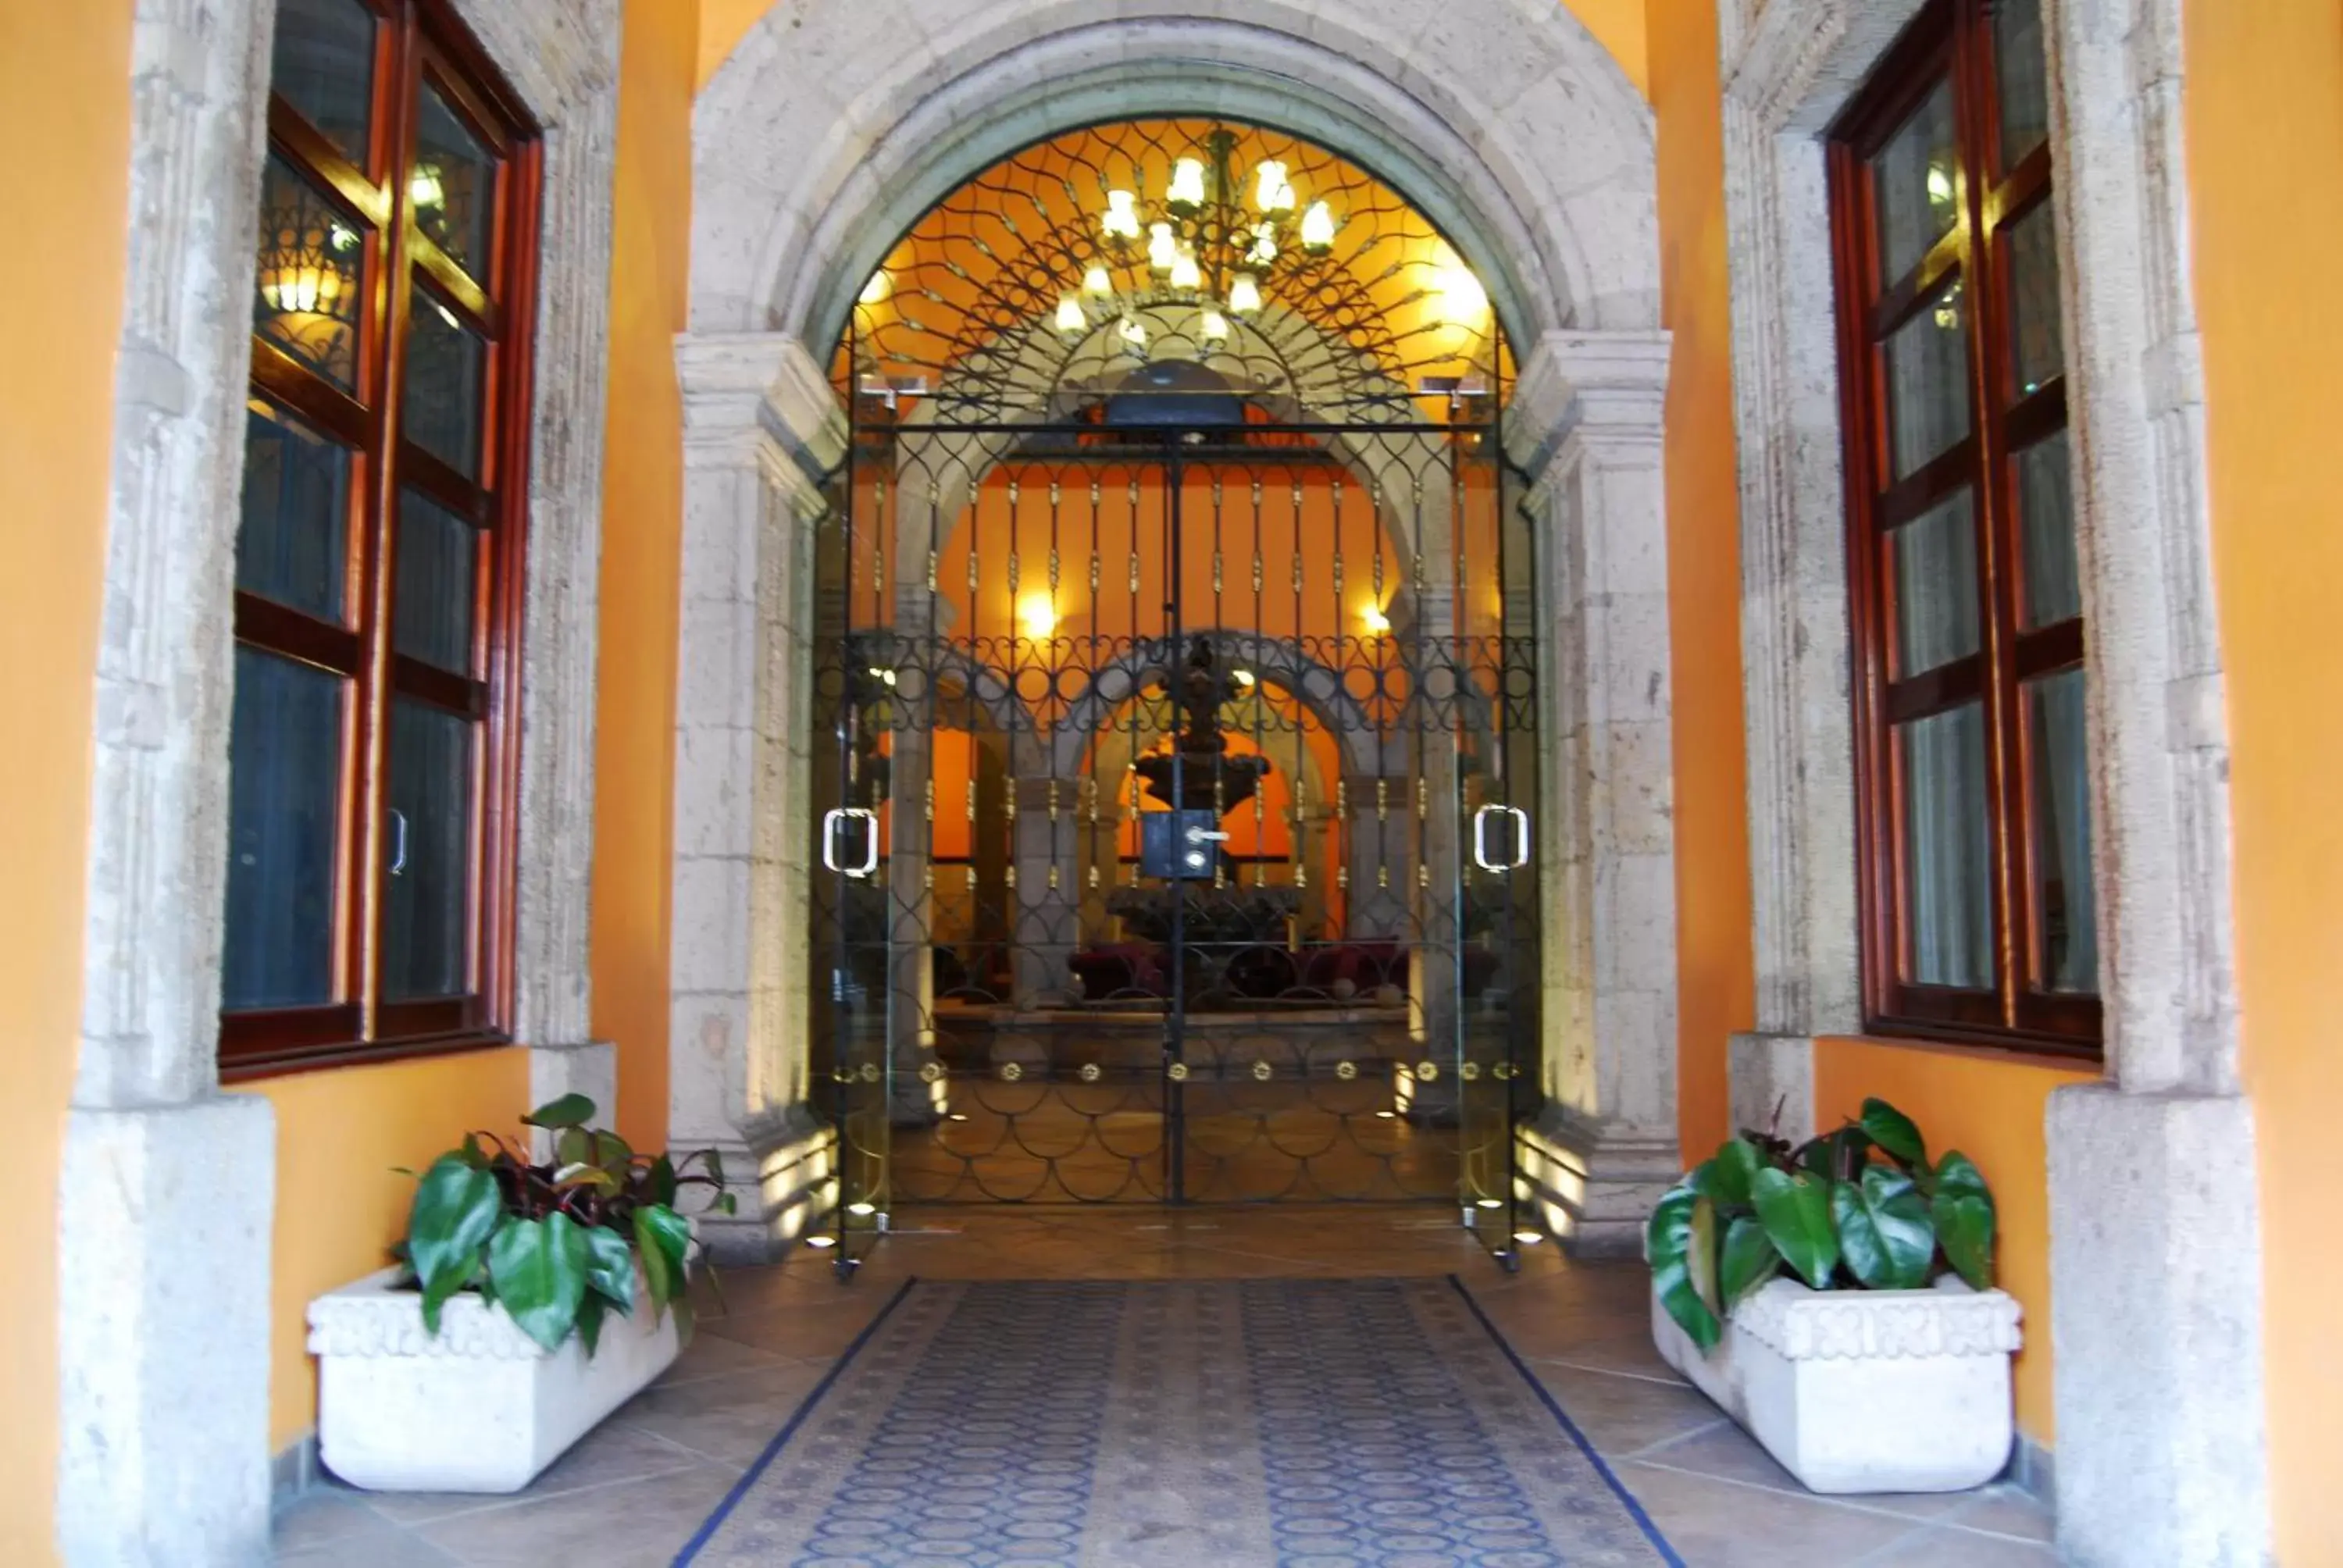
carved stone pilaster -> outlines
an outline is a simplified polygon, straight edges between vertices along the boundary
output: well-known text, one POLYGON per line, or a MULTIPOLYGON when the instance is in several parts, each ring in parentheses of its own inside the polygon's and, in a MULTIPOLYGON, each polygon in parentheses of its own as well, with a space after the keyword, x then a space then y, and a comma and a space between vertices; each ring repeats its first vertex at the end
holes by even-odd
POLYGON ((1675 1162, 1676 952, 1669 645, 1662 426, 1669 348, 1665 333, 1554 333, 1541 340, 1527 364, 1507 424, 1513 458, 1535 476, 1528 504, 1538 535, 1540 625, 1553 629, 1540 654, 1541 765, 1537 808, 1544 962, 1543 1087, 1551 1103, 1537 1130, 1524 1136, 1524 1166, 1552 1223, 1580 1250, 1623 1250, 1675 1162))
POLYGON ((824 506, 822 481, 844 453, 844 419, 812 359, 795 340, 771 334, 683 337, 677 347, 685 427, 685 501, 671 1004, 670 1140, 680 1148, 714 1147, 723 1152, 740 1211, 731 1221, 706 1222, 720 1256, 741 1260, 770 1256, 830 1201, 825 1139, 809 1109, 810 802, 811 526, 824 506))

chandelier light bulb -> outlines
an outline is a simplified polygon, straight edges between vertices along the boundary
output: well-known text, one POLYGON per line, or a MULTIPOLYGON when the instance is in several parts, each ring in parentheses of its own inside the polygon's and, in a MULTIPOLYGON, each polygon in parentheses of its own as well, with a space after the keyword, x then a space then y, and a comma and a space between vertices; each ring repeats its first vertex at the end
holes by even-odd
POLYGON ((1262 221, 1255 226, 1253 232, 1254 237, 1245 257, 1252 264, 1265 267, 1273 263, 1279 253, 1275 223, 1269 221, 1262 221))
POLYGON ((1093 265, 1087 269, 1082 276, 1081 288, 1084 293, 1093 297, 1106 297, 1113 292, 1111 277, 1103 265, 1093 265))
POLYGON ((1151 267, 1157 271, 1171 271, 1181 258, 1172 223, 1157 222, 1150 226, 1149 259, 1151 267))
POLYGON ((1192 292, 1202 288, 1202 277, 1200 265, 1192 247, 1182 249, 1171 267, 1168 282, 1174 290, 1192 292))
POLYGON ((865 307, 880 305, 891 296, 892 281, 888 272, 882 267, 872 274, 859 295, 859 301, 865 307))
POLYGON ((1200 325, 1201 335, 1205 343, 1224 344, 1230 337, 1230 326, 1225 317, 1217 309, 1207 307, 1202 311, 1200 325))
POLYGON ((1127 189, 1111 189, 1107 193, 1108 207, 1101 221, 1102 233, 1111 240, 1122 241, 1135 240, 1141 236, 1141 226, 1134 193, 1127 189))
POLYGON ((1240 315, 1250 315, 1262 308, 1262 300, 1257 279, 1251 273, 1241 273, 1236 276, 1230 292, 1229 307, 1232 312, 1240 315))
POLYGON ((1069 294, 1061 296, 1055 312, 1055 326, 1060 332, 1071 336, 1081 335, 1088 330, 1088 321, 1078 297, 1069 294))
POLYGON ((1186 156, 1177 160, 1166 197, 1166 205, 1173 211, 1184 216, 1202 207, 1207 199, 1204 165, 1200 158, 1186 156))
POLYGON ((1313 255, 1324 255, 1332 249, 1337 230, 1337 226, 1329 204, 1322 200, 1312 202, 1303 214, 1301 225, 1301 238, 1304 250, 1313 255))
POLYGON ((1269 159, 1257 166, 1255 205, 1264 215, 1292 211, 1297 197, 1288 176, 1288 166, 1282 160, 1269 159))
POLYGON ((1143 325, 1133 317, 1126 317, 1121 321, 1118 330, 1121 340, 1134 349, 1143 349, 1148 341, 1146 330, 1143 325))

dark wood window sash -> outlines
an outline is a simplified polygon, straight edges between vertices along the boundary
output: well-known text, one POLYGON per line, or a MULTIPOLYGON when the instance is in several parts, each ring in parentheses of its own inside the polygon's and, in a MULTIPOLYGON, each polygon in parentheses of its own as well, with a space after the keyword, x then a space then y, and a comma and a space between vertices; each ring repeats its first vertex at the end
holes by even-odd
POLYGON ((347 624, 335 625, 240 590, 236 601, 238 642, 348 677, 336 892, 334 1004, 223 1013, 220 1064, 224 1081, 501 1045, 511 1040, 520 644, 532 359, 528 337, 538 282, 536 244, 541 216, 541 146, 536 127, 443 0, 366 0, 378 16, 370 145, 354 164, 280 98, 269 105, 269 149, 330 196, 364 236, 371 287, 357 314, 355 396, 255 336, 252 395, 310 423, 353 450, 347 624), (393 693, 470 719, 477 726, 470 833, 469 994, 411 1001, 382 1000, 378 938, 383 915, 388 706, 393 693), (412 489, 480 529, 470 671, 444 670, 391 649, 395 560, 400 490, 412 489), (488 343, 479 478, 466 476, 400 436, 406 329, 418 287, 488 343), (426 80, 500 161, 482 266, 468 273, 436 246, 409 213, 407 182, 415 162, 419 86, 426 80))
POLYGON ((2047 144, 2002 172, 1991 20, 1986 0, 1936 0, 1914 23, 1830 135, 1830 171, 1847 472, 1851 628, 1855 645, 1858 873, 1866 1031, 2096 1059, 2103 1017, 2098 998, 2037 991, 2031 751, 2022 684, 2084 663, 2087 638, 2081 618, 2021 630, 2021 543, 2013 455, 2066 428, 2064 376, 2019 398, 2015 388, 2003 234, 2049 197, 2054 175, 2047 144), (1901 783, 1894 760, 1894 725, 1970 702, 1982 702, 1986 733, 1995 988, 1984 991, 1920 985, 1906 981, 1901 783), (1980 644, 1976 655, 1904 679, 1892 670, 1895 614, 1885 534, 1966 487, 1973 496, 1979 557, 1980 644), (1888 334, 1934 302, 1955 277, 1961 279, 1969 365, 1970 436, 1902 480, 1890 483, 1883 347, 1888 334), (1958 212, 1951 230, 1903 278, 1879 278, 1869 160, 1941 81, 1953 81, 1958 212))

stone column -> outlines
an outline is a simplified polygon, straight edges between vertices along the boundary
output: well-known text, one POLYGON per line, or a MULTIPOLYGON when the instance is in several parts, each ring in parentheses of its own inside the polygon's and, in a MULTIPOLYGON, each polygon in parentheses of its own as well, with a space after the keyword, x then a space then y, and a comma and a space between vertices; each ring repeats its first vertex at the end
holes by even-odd
POLYGON ((1536 809, 1544 959, 1544 1111, 1523 1136, 1523 1167, 1545 1221, 1575 1252, 1633 1253, 1652 1201, 1680 1173, 1676 1133, 1676 933, 1671 795, 1670 673, 1662 434, 1669 342, 1664 332, 1549 333, 1529 358, 1506 420, 1513 459, 1535 477, 1532 496, 1543 625, 1553 629, 1540 654, 1541 782, 1536 809))
POLYGON ((771 1258, 835 1201, 830 1135, 809 1104, 810 875, 815 829, 809 815, 812 532, 826 506, 820 481, 845 454, 845 423, 825 378, 801 345, 781 334, 687 335, 677 347, 685 414, 685 528, 678 728, 671 1023, 670 1140, 677 1149, 718 1148, 739 1206, 736 1218, 702 1221, 719 1260, 744 1261, 771 1258))
POLYGON ((1015 1004, 1023 1009, 1067 995, 1075 987, 1068 962, 1080 943, 1081 899, 1074 844, 1081 795, 1077 780, 1044 774, 1010 779, 1015 809, 1011 850, 1015 886, 1011 887, 1013 961, 1015 1004))

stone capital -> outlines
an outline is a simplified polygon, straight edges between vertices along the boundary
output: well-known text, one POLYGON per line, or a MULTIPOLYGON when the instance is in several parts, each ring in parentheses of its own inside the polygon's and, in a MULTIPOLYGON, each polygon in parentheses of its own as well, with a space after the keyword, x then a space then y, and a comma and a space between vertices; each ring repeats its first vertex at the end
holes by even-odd
POLYGON ((741 467, 759 463, 769 471, 792 468, 802 479, 818 482, 843 460, 849 438, 847 417, 818 362, 799 340, 784 333, 685 333, 676 338, 676 360, 682 403, 686 459, 689 467, 741 467))
POLYGON ((1672 335, 1657 329, 1606 332, 1560 330, 1543 334, 1526 359, 1504 417, 1507 454, 1537 482, 1544 480, 1572 437, 1594 456, 1634 451, 1656 457, 1662 438, 1672 335))

